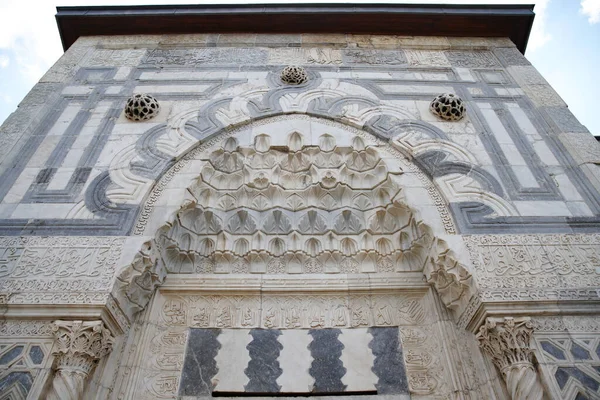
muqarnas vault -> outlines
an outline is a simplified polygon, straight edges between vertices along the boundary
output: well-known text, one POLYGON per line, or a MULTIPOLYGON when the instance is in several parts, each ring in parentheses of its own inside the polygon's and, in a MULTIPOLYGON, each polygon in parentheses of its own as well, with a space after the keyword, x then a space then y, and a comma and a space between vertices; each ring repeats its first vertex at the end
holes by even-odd
POLYGON ((572 115, 564 102, 523 56, 533 17, 532 6, 303 5, 269 6, 59 7, 57 19, 65 51, 0 129, 0 399, 204 399, 212 397, 336 396, 371 399, 417 399, 578 400, 600 398, 600 144, 572 115))

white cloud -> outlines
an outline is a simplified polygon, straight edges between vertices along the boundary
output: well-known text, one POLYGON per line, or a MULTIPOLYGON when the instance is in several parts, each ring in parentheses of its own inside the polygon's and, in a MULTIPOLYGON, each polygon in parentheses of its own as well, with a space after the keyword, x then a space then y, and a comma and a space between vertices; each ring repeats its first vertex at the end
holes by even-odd
POLYGON ((60 41, 54 18, 55 8, 51 2, 37 1, 28 2, 11 0, 2 0, 0 4, 0 49, 10 53, 16 64, 22 72, 23 77, 29 82, 34 83, 41 78, 42 74, 61 54, 60 41), (28 23, 22 23, 24 19, 28 23))
POLYGON ((10 95, 0 94, 0 99, 5 103, 10 104, 14 103, 14 100, 10 95))
POLYGON ((10 58, 6 55, 0 54, 0 68, 5 68, 8 66, 10 62, 10 58))
POLYGON ((546 30, 546 9, 550 0, 538 0, 535 4, 534 12, 536 13, 528 44, 528 50, 533 51, 540 48, 550 41, 552 37, 546 30))
POLYGON ((600 0, 581 0, 581 4, 580 13, 588 16, 588 23, 592 24, 600 22, 600 0))

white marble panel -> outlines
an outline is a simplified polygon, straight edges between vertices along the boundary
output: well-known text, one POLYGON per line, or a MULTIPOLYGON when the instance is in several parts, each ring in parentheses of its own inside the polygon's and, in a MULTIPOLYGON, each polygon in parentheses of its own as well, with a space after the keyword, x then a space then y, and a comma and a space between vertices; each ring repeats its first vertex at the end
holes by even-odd
POLYGON ((459 77, 462 81, 469 81, 474 82, 475 80, 472 75, 469 69, 467 68, 455 68, 456 71, 459 77))
POLYGON ((19 204, 11 214, 11 218, 16 219, 62 219, 66 217, 69 212, 75 205, 71 203, 59 204, 44 204, 42 208, 37 202, 32 204, 19 204))
POLYGON ((208 80, 206 79, 214 80, 214 79, 218 80, 227 78, 229 73, 228 71, 159 71, 157 72, 154 71, 150 72, 143 72, 140 76, 140 80, 166 81, 181 80, 208 80))
POLYGON ((63 95, 67 96, 82 95, 88 95, 92 93, 94 89, 94 86, 68 86, 63 89, 62 94, 63 95))
POLYGON ((134 92, 147 93, 157 94, 170 93, 202 93, 210 87, 209 85, 140 85, 135 88, 134 92))
POLYGON ((521 216, 572 216, 572 215, 565 202, 555 201, 515 201, 514 204, 521 216))
POLYGON ((40 168, 25 168, 2 201, 2 203, 19 203, 39 173, 40 168))
POLYGON ((221 345, 215 360, 217 364, 218 372, 213 378, 213 382, 216 382, 215 391, 239 392, 244 392, 244 387, 249 380, 244 371, 250 361, 250 357, 246 346, 252 341, 252 337, 247 329, 223 329, 217 339, 221 345))
POLYGON ((515 168, 515 166, 525 166, 527 165, 523 157, 506 129, 489 103, 477 103, 477 104, 500 146, 509 164, 513 166, 513 170, 520 184, 524 187, 540 187, 531 171, 528 167, 522 168, 515 168))
POLYGON ((281 330, 282 335, 278 339, 283 346, 279 358, 280 367, 283 371, 282 375, 277 379, 277 383, 281 386, 281 392, 286 392, 290 393, 295 392, 305 393, 311 391, 315 380, 310 376, 309 371, 312 361, 311 353, 308 347, 312 340, 308 330, 281 330))
POLYGON ((66 106, 66 107, 56 122, 52 127, 48 133, 48 135, 60 135, 64 134, 66 130, 82 107, 81 104, 73 103, 66 106))
POLYGON ((343 376, 342 381, 347 386, 346 391, 371 391, 376 390, 375 384, 378 382, 377 376, 370 370, 374 363, 374 357, 371 350, 368 345, 373 338, 371 334, 368 333, 367 329, 344 329, 338 339, 344 344, 344 348, 342 352, 341 359, 346 370, 346 374, 343 376))
POLYGON ((388 93, 392 93, 397 94, 406 93, 410 94, 415 93, 432 94, 437 95, 441 93, 449 93, 453 92, 453 88, 449 86, 430 86, 408 85, 401 85, 384 84, 378 86, 388 93))

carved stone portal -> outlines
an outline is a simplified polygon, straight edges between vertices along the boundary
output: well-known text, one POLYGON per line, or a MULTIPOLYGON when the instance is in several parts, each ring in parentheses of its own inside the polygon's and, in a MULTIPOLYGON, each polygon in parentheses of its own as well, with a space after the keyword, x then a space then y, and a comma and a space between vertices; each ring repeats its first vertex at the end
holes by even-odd
POLYGON ((483 350, 492 360, 502 373, 512 400, 541 400, 543 396, 543 388, 539 380, 537 372, 532 362, 532 351, 529 345, 533 330, 533 325, 528 317, 513 318, 508 316, 503 318, 487 318, 485 324, 481 327, 477 337, 483 350))
POLYGON ((162 283, 167 273, 176 274, 194 273, 211 274, 328 274, 386 273, 423 271, 427 281, 435 286, 444 302, 450 309, 460 312, 476 290, 470 273, 458 260, 445 241, 435 236, 430 228, 405 201, 404 189, 397 179, 404 173, 398 168, 390 170, 375 147, 366 144, 362 137, 356 136, 343 145, 338 145, 334 136, 324 133, 312 144, 305 144, 308 136, 296 131, 288 134, 286 146, 272 143, 273 138, 266 134, 257 134, 252 145, 243 147, 234 136, 228 137, 220 147, 196 156, 203 164, 180 209, 158 230, 154 239, 145 245, 130 267, 124 269, 117 281, 116 298, 130 315, 144 308, 155 288, 162 283))
POLYGON ((63 321, 59 320, 54 322, 53 327, 55 342, 54 354, 55 360, 54 368, 55 372, 51 387, 48 394, 47 399, 52 400, 77 400, 82 398, 85 385, 90 374, 98 361, 111 352, 114 339, 111 333, 104 325, 102 321, 63 321))

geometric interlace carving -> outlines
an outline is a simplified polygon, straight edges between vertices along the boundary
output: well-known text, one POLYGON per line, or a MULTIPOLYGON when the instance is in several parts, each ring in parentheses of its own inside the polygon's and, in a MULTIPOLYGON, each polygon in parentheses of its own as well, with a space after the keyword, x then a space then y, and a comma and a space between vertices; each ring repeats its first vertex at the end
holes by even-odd
POLYGON ((596 335, 584 335, 574 338, 563 336, 552 336, 538 339, 539 350, 543 360, 543 367, 552 381, 561 399, 571 400, 588 399, 600 399, 600 338, 596 335))

